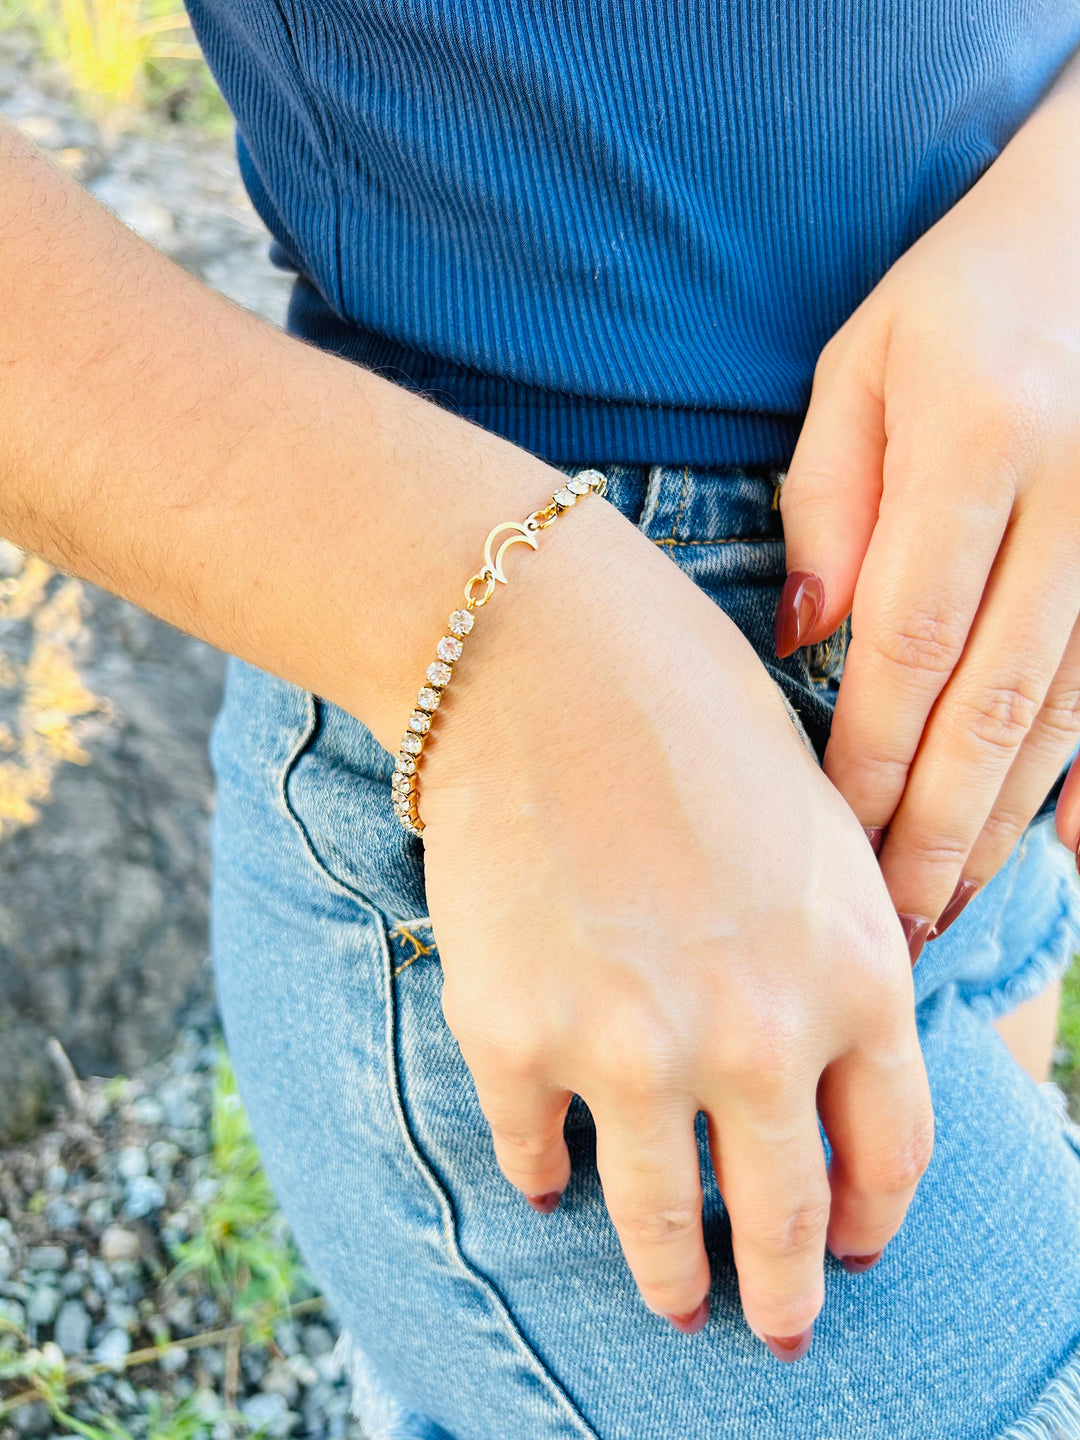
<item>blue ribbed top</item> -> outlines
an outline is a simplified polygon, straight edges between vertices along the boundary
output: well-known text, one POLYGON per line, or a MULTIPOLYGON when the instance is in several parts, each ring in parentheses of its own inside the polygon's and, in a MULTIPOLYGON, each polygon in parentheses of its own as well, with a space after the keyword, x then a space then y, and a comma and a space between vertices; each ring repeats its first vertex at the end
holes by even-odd
POLYGON ((416 389, 554 462, 787 463, 795 443, 819 350, 898 256, 974 182, 1031 110, 1080 40, 1080 0, 186 0, 195 31, 237 121, 237 150, 247 189, 275 239, 273 257, 299 271, 288 322, 290 330, 416 389))

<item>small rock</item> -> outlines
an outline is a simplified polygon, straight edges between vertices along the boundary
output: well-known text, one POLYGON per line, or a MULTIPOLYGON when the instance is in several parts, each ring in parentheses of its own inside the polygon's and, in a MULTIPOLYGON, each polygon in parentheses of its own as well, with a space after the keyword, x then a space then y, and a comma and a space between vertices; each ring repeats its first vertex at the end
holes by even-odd
POLYGON ((290 1416, 287 1403, 281 1395, 260 1393, 241 1403, 240 1408, 243 1415, 253 1429, 262 1430, 274 1437, 287 1435, 295 1422, 296 1417, 290 1416))
POLYGON ((20 1331, 25 1332, 27 1324, 25 1309, 18 1301, 5 1298, 0 1300, 0 1335, 9 1326, 20 1331))
POLYGON ((62 1297, 60 1290, 52 1286, 42 1286, 34 1291, 28 1303, 26 1312, 28 1320, 37 1325, 48 1325, 52 1323, 61 1307, 62 1297))
POLYGON ((155 1128, 161 1126, 166 1118, 165 1110, 160 1102, 154 1096, 144 1096, 133 1102, 132 1111, 135 1119, 141 1124, 149 1128, 155 1128))
POLYGON ((189 1362, 189 1354, 183 1347, 174 1346, 165 1350, 160 1356, 158 1362, 160 1368, 165 1374, 175 1375, 186 1368, 189 1362))
POLYGON ((123 1208, 124 1214, 130 1218, 143 1218, 159 1210, 164 1206, 166 1197, 164 1189, 158 1181, 145 1174, 131 1179, 128 1184, 126 1199, 123 1208))
POLYGON ((86 1276, 83 1270, 71 1269, 62 1276, 60 1287, 65 1299, 80 1295, 85 1286, 86 1276))
POLYGON ((131 1341, 125 1330, 119 1329, 109 1330, 93 1352, 95 1361, 118 1371, 122 1369, 125 1360, 131 1349, 131 1341))
POLYGON ((67 1252, 63 1246, 46 1245, 30 1247, 27 1252, 27 1268, 34 1271, 43 1272, 52 1272, 64 1270, 67 1264, 67 1252))
POLYGON ((260 1387, 263 1393, 281 1395, 289 1405, 294 1404, 298 1397, 300 1387, 296 1376, 284 1362, 275 1362, 267 1370, 261 1380, 260 1387))
POLYGON ((116 1166, 118 1173, 126 1180, 132 1180, 148 1174, 148 1163, 146 1151, 140 1147, 125 1147, 118 1152, 116 1166))
POLYGON ((112 1225, 103 1231, 100 1243, 101 1258, 108 1263, 123 1261, 134 1261, 139 1257, 141 1248, 139 1238, 135 1233, 123 1227, 112 1225))
POLYGON ((42 1401, 36 1401, 18 1408, 12 1416, 15 1431, 26 1440, 31 1440, 49 1435, 52 1427, 51 1417, 47 1408, 42 1401))
POLYGON ((305 1352, 312 1359, 317 1359, 331 1354, 335 1347, 335 1339, 326 1327, 316 1322, 305 1326, 302 1331, 302 1341, 305 1352))
POLYGON ((54 1231, 72 1230, 78 1226, 80 1217, 77 1210, 66 1197, 58 1196, 50 1200, 46 1205, 44 1211, 44 1217, 50 1229, 54 1231))
POLYGON ((56 1319, 54 1331, 55 1341, 66 1356, 78 1355, 86 1350, 92 1325, 91 1318, 84 1306, 78 1300, 68 1300, 61 1307, 56 1319))
POLYGON ((111 1300, 106 1304, 105 1315, 105 1324, 111 1328, 132 1331, 137 1328, 139 1321, 138 1311, 131 1305, 123 1301, 111 1300))
POLYGON ((86 1218, 93 1225, 100 1227, 105 1227, 113 1217, 113 1208, 108 1199, 104 1197, 97 1197, 88 1203, 86 1210, 86 1218))
POLYGON ((48 1192, 56 1193, 63 1191, 69 1181, 69 1174, 65 1166, 61 1164, 56 1164, 49 1167, 44 1177, 44 1187, 48 1192))

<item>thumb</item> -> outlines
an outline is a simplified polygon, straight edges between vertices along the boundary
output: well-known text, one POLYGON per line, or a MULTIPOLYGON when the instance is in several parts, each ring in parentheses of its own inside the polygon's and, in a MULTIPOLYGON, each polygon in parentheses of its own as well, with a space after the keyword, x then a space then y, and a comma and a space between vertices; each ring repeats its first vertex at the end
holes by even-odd
POLYGON ((882 364, 868 364, 853 346, 836 346, 841 330, 820 354, 815 370, 809 407, 781 490, 780 505, 786 548, 787 578, 776 615, 776 652, 780 658, 829 636, 850 612, 857 578, 876 522, 881 495, 885 447, 882 364))

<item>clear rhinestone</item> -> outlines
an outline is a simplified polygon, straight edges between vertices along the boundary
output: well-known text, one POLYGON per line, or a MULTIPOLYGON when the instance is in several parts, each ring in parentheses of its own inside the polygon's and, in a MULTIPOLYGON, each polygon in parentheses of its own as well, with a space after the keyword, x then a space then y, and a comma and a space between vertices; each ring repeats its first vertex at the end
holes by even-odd
POLYGON ((576 493, 566 487, 562 487, 554 493, 553 499, 560 507, 567 508, 575 503, 578 497, 576 493))
POLYGON ((453 635, 460 636, 467 636, 471 631, 475 622, 474 617, 468 610, 456 609, 449 616, 448 628, 453 635))
POLYGON ((414 756, 419 754, 422 749, 423 741, 420 737, 411 731, 407 731, 401 741, 401 750, 414 756))
POLYGON ((440 691, 431 687, 423 687, 418 693, 416 705, 419 709, 433 713, 438 707, 441 697, 440 691))
POLYGON ((426 734, 430 728, 431 718, 427 713, 416 709, 411 715, 408 722, 409 729, 420 734, 426 734))
POLYGON ((410 775, 415 771, 416 763, 414 759, 408 755, 400 754, 395 757, 395 772, 401 774, 410 775))
POLYGON ((588 481, 578 477, 569 480, 565 488, 570 491, 579 496, 588 493, 591 487, 588 481))
POLYGON ((427 679, 435 686, 444 686, 449 683, 452 673, 449 665, 439 661, 434 661, 428 667, 426 673, 427 679))
POLYGON ((439 659, 448 662, 456 661, 460 657, 463 648, 461 640, 450 635, 445 635, 439 641, 436 648, 439 659))
POLYGON ((414 776, 395 772, 391 780, 392 789, 397 793, 409 793, 412 787, 414 780, 414 776))

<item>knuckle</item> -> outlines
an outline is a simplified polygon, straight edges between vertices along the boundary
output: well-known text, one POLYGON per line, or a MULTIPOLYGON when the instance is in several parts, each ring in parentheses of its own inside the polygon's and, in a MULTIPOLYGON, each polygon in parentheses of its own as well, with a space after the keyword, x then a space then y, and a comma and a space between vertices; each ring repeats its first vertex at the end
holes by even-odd
POLYGON ((690 1201, 663 1208, 614 1207, 610 1210, 612 1222, 624 1242, 632 1246, 666 1245, 693 1237, 701 1222, 701 1204, 690 1201))
POLYGON ((1035 722, 1042 704, 1041 688, 1034 681, 1025 678, 985 689, 964 704, 961 711, 963 728, 982 748, 1005 755, 1015 753, 1035 722))
POLYGON ((548 1159, 562 1135, 553 1132, 529 1131, 493 1127, 493 1135, 502 1160, 516 1170, 534 1168, 537 1163, 548 1159))
POLYGON ((714 1064, 725 1084, 761 1101, 776 1100, 789 1091, 793 1074, 796 1070, 805 1032, 776 1011, 759 1011, 730 1033, 724 1048, 715 1058, 714 1064))
POLYGON ((910 609, 891 625, 887 624, 874 636, 873 643, 878 652, 892 666, 919 679, 937 680, 950 674, 961 652, 966 635, 966 626, 954 606, 926 599, 920 605, 910 609))
POLYGON ((661 1027, 639 1017, 621 1022, 614 1021, 606 1028, 604 1037, 597 1042, 592 1060, 592 1067, 603 1089, 632 1101, 645 1101, 672 1088, 681 1066, 681 1047, 674 1036, 661 1027))
POLYGON ((1080 685, 1054 685, 1045 700, 1036 722, 1037 726, 1053 740, 1072 741, 1080 732, 1080 685))
POLYGON ((821 1241, 827 1226, 830 1212, 831 1198, 827 1190, 820 1194, 808 1196, 793 1207, 777 1216, 758 1215, 744 1221, 741 1227, 742 1239, 758 1249, 780 1257, 795 1256, 821 1241))

